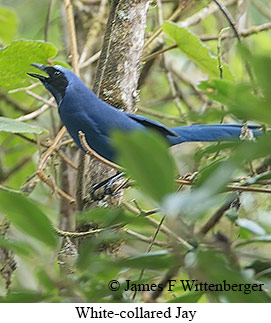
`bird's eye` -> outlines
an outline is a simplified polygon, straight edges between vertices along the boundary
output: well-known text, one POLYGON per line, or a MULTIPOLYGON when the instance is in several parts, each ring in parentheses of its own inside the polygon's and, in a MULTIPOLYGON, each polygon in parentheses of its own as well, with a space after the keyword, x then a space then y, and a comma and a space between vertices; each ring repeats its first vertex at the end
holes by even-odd
POLYGON ((54 74, 56 76, 60 75, 60 71, 55 71, 54 74))

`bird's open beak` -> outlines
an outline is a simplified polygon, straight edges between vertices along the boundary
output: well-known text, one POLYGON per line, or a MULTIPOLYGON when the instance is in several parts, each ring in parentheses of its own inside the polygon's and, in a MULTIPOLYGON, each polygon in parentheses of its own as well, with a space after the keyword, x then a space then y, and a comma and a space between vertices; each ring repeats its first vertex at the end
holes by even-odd
MULTIPOLYGON (((43 82, 47 79, 45 76, 34 73, 26 73, 32 77, 36 78, 43 82)), ((46 72, 46 70, 45 70, 47 66, 43 65, 44 64, 32 63, 34 64, 30 64, 30 65, 35 67, 41 70, 42 71, 46 72)))

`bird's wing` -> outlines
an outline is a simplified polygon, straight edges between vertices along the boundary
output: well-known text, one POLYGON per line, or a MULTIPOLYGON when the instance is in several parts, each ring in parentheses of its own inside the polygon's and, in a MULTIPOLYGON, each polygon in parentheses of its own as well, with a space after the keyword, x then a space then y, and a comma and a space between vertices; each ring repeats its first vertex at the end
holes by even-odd
POLYGON ((131 113, 126 113, 127 116, 141 124, 147 128, 153 129, 159 132, 163 135, 166 136, 170 136, 179 137, 178 133, 177 133, 168 127, 158 122, 140 115, 130 114, 131 113))

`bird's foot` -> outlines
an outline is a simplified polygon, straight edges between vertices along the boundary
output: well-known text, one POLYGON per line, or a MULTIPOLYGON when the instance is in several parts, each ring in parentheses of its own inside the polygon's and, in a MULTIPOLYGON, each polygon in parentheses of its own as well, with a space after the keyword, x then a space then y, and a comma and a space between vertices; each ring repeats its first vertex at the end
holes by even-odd
POLYGON ((102 200, 106 195, 116 196, 117 194, 113 189, 113 185, 117 180, 125 175, 124 171, 123 173, 119 173, 101 182, 94 185, 93 186, 90 191, 89 193, 90 193, 92 200, 97 201, 102 200), (100 194, 96 194, 96 193, 101 187, 105 187, 104 188, 100 194))

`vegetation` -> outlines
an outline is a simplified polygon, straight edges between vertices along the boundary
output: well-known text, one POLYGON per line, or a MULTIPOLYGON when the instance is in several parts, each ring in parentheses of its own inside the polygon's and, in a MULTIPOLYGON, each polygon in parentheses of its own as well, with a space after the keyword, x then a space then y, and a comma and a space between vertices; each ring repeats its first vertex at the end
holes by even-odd
MULTIPOLYGON (((270 1, 191 1, 159 0, 150 2, 139 79, 135 76, 134 83, 139 85, 133 95, 135 102, 123 107, 155 119, 171 127, 197 123, 243 123, 241 140, 236 142, 184 144, 169 150, 166 143, 155 133, 114 134, 113 141, 119 151, 119 163, 127 171, 127 179, 121 179, 114 186, 114 195, 94 202, 89 193, 90 188, 108 173, 95 166, 98 161, 93 156, 90 166, 81 169, 88 162, 62 128, 55 103, 44 88, 25 74, 34 70, 30 63, 60 64, 74 68, 89 87, 97 90, 98 61, 108 20, 118 1, 84 0, 74 2, 72 9, 66 2, 23 0, 3 0, 0 9, 0 296, 0 302, 142 302, 147 301, 170 302, 271 302, 271 270, 270 247, 271 139, 268 130, 271 124, 271 99, 270 84, 271 66, 270 1), (242 290, 221 291, 187 290, 180 281, 189 279, 208 284, 263 284, 263 290, 256 290, 246 293, 242 290), (246 124, 261 124, 264 134, 256 140, 246 124), (127 280, 134 284, 145 284, 140 291, 135 291, 136 287, 126 291, 127 280), (120 284, 118 290, 110 290, 108 283, 116 279, 120 284), (169 289, 168 280, 176 280, 175 288, 169 289), (75 30, 71 20, 71 9, 75 16, 75 30), (75 47, 77 42, 79 58, 75 47), (157 288, 149 288, 153 283, 157 288)), ((122 109, 120 95, 110 96, 114 89, 113 76, 105 73, 103 81, 108 79, 107 91, 100 91, 100 96, 122 109)), ((118 11, 116 20, 127 21, 126 11, 118 11)), ((122 70, 122 61, 114 61, 115 65, 122 70)), ((115 47, 122 46, 121 38, 115 47)), ((115 60, 114 54, 106 59, 115 60)), ((146 5, 148 1, 137 1, 146 5)), ((131 52, 135 50, 131 41, 131 52)))

